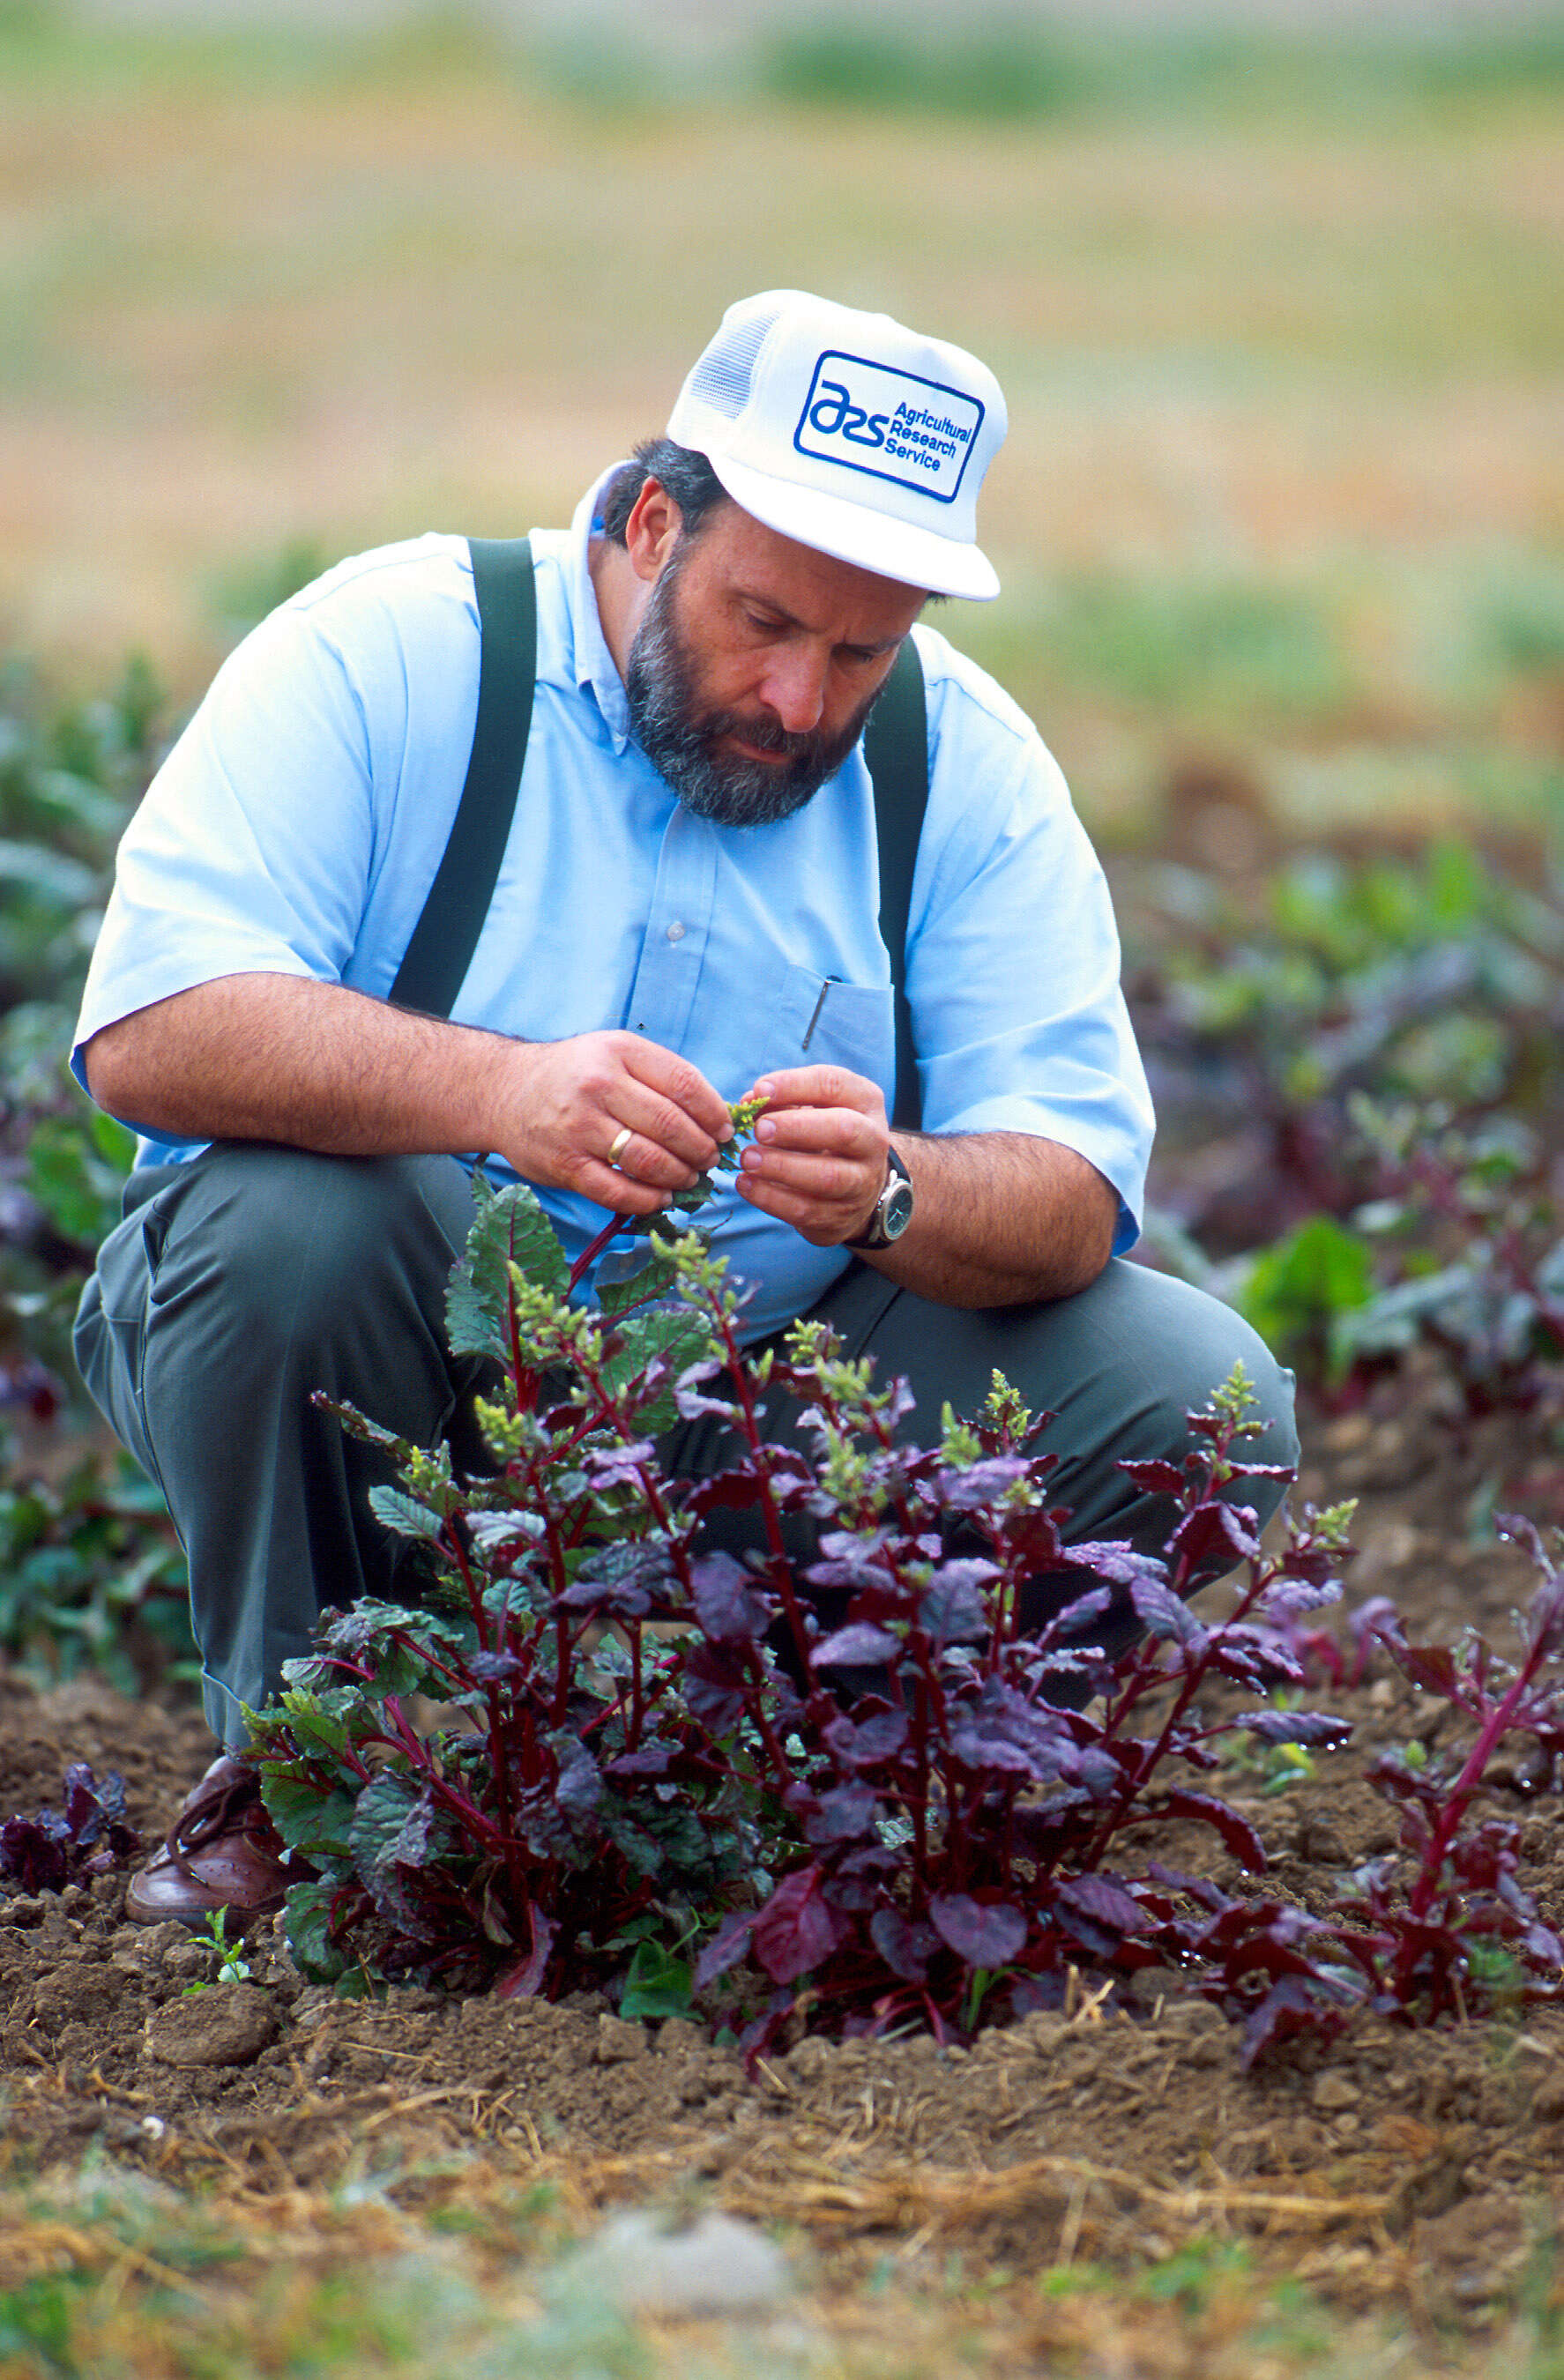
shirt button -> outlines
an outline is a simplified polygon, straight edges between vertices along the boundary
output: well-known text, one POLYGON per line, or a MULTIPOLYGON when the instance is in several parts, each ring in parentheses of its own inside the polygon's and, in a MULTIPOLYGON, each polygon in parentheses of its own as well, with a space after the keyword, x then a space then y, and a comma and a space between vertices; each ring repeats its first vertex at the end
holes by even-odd
POLYGON ((672 942, 676 942, 684 939, 686 929, 683 921, 675 920, 668 926, 666 931, 667 939, 672 942))

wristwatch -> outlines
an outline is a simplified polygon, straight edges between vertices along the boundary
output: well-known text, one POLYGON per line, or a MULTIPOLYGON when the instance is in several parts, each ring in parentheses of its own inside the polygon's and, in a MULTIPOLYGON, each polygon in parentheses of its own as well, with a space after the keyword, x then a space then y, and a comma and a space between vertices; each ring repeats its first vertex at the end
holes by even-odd
POLYGON ((914 1190, 911 1178, 894 1148, 889 1147, 887 1177, 865 1232, 843 1244, 849 1248, 873 1250, 886 1247, 900 1237, 911 1220, 914 1208, 914 1190))

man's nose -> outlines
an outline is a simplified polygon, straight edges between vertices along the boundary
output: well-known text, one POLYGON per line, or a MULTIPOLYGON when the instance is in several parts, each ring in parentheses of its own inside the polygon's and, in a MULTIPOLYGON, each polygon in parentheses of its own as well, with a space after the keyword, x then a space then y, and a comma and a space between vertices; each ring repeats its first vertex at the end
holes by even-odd
POLYGON ((830 663, 799 647, 771 655, 761 689, 764 700, 788 734, 812 733, 820 723, 825 708, 830 663))

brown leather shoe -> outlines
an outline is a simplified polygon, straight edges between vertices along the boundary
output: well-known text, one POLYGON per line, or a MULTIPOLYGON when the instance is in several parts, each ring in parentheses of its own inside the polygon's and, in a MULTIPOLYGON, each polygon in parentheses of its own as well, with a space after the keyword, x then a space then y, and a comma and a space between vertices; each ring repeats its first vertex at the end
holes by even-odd
POLYGON ((261 1801, 261 1779, 255 1767, 224 1753, 212 1763, 188 1799, 163 1846, 129 1881, 125 1908, 126 1918, 141 1925, 174 1920, 192 1926, 203 1925, 219 1908, 230 1908, 240 1922, 281 1909, 288 1885, 314 1873, 298 1859, 285 1865, 285 1850, 261 1801))

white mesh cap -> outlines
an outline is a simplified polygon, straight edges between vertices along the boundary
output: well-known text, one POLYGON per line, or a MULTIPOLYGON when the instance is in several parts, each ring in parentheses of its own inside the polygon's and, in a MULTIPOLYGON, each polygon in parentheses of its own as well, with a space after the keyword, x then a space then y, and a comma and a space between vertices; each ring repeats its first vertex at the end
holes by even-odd
POLYGON ((734 305, 685 383, 667 427, 671 439, 706 454, 728 494, 757 520, 806 545, 911 587, 980 601, 999 592, 998 576, 976 542, 976 494, 1008 429, 1004 398, 991 371, 960 347, 910 331, 886 315, 859 311, 795 290, 766 292, 734 305))

